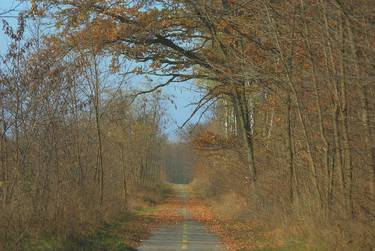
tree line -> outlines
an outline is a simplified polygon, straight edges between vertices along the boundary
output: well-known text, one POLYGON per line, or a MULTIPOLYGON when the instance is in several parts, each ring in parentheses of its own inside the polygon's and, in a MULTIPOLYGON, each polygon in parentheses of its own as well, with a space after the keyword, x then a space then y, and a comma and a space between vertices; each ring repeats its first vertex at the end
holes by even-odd
POLYGON ((42 34, 37 32, 42 27, 21 15, 16 30, 5 20, 3 21, 4 31, 10 42, 7 50, 1 55, 0 76, 0 226, 0 250, 22 250, 25 240, 35 239, 51 234, 61 239, 73 239, 96 229, 96 225, 114 220, 128 210, 143 206, 142 203, 149 203, 143 194, 153 194, 157 201, 158 190, 163 179, 161 146, 167 143, 167 139, 162 131, 163 121, 163 106, 160 93, 134 99, 134 91, 128 89, 130 78, 117 76, 107 69, 105 56, 92 50, 78 51, 68 54, 49 47, 42 34), (31 29, 34 34, 26 34, 25 29, 31 29))

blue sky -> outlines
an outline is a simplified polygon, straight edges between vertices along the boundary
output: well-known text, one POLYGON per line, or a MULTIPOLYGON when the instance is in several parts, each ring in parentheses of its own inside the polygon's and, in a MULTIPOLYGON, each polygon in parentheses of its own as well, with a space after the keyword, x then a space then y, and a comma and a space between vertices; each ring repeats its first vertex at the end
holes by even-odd
MULTIPOLYGON (((172 141, 177 140, 178 128, 190 115, 194 109, 194 106, 188 105, 194 102, 198 101, 201 95, 195 90, 194 92, 194 83, 191 81, 184 83, 179 83, 173 84, 164 88, 163 92, 171 97, 174 103, 167 101, 165 102, 167 114, 167 120, 165 124, 165 132, 169 137, 172 141)), ((0 0, 0 13, 2 13, 6 10, 13 8, 18 5, 18 2, 14 0, 0 0)), ((0 32, 0 53, 4 52, 6 46, 7 40, 4 36, 2 32, 0 32)), ((195 123, 200 115, 199 113, 192 118, 191 122, 195 123)), ((11 23, 16 23, 16 18, 8 18, 7 21, 11 23)), ((14 12, 9 15, 15 15, 18 13, 14 12)))

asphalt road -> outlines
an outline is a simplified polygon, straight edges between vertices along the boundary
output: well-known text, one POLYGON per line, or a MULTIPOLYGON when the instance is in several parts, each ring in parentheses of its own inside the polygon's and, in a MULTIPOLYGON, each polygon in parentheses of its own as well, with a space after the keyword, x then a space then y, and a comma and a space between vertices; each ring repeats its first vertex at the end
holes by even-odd
MULTIPOLYGON (((139 251, 168 251, 177 250, 200 251, 224 251, 225 249, 217 236, 209 232, 207 228, 202 224, 196 221, 192 220, 186 208, 182 208, 178 210, 183 215, 185 220, 174 225, 165 225, 154 231, 149 239, 142 241, 142 245, 139 251)), ((178 198, 185 202, 189 195, 185 185, 179 185, 175 187, 178 198)))

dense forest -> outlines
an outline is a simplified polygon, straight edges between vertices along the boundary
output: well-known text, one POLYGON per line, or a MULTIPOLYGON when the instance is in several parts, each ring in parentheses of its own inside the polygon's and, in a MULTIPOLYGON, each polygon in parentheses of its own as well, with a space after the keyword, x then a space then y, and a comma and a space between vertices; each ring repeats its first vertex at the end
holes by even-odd
POLYGON ((0 75, 0 248, 17 249, 26 237, 51 232, 64 239, 87 230, 88 225, 118 217, 121 213, 160 196, 164 182, 192 183, 192 190, 216 210, 232 219, 257 219, 274 228, 283 225, 298 226, 298 231, 325 244, 313 250, 371 250, 375 244, 375 75, 375 2, 371 0, 207 0, 90 0, 84 1, 62 0, 31 0, 22 2, 29 8, 19 12, 17 24, 10 24, 6 13, 2 14, 4 34, 9 38, 8 48, 1 54, 0 75), (176 85, 186 81, 191 82, 205 94, 194 105, 192 116, 210 115, 200 123, 192 126, 187 117, 182 142, 171 143, 163 131, 166 98, 161 90, 168 85, 176 85), (141 77, 158 80, 142 84, 141 77), (241 207, 222 208, 225 203, 241 207))

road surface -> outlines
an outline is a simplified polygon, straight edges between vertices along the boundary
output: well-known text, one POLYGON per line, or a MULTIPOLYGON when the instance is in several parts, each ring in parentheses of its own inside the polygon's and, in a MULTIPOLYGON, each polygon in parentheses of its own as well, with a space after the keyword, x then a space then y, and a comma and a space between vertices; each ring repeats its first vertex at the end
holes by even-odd
MULTIPOLYGON (((217 236, 209 232, 207 228, 202 224, 196 221, 192 220, 190 215, 186 208, 184 207, 178 209, 183 216, 185 220, 173 225, 165 225, 154 231, 149 239, 142 241, 142 245, 139 251, 170 251, 174 250, 203 251, 224 251, 225 249, 217 236)), ((176 185, 175 187, 177 196, 179 199, 185 202, 188 198, 188 192, 185 185, 176 185)))

